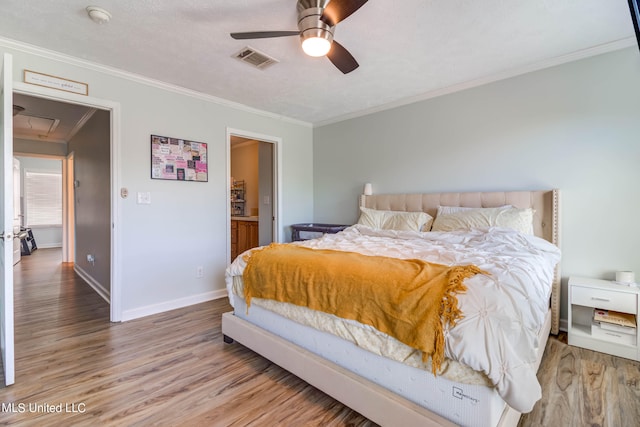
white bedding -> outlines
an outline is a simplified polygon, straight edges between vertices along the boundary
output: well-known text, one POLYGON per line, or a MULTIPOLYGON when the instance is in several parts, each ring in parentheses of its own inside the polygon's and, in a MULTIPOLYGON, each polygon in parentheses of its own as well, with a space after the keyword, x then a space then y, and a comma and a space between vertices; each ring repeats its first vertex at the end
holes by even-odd
MULTIPOLYGON (((484 373, 495 386, 501 397, 512 407, 521 412, 529 412, 542 395, 535 371, 535 350, 538 346, 537 335, 548 307, 554 268, 560 257, 559 249, 543 239, 518 233, 507 228, 493 228, 442 233, 438 232, 425 233, 404 231, 376 230, 357 224, 337 234, 328 234, 321 238, 297 243, 306 247, 334 249, 401 258, 418 258, 447 265, 474 264, 491 274, 477 275, 465 281, 468 289, 466 294, 458 295, 459 305, 465 317, 453 328, 445 330, 446 343, 445 356, 484 373)), ((246 263, 240 255, 227 270, 227 287, 232 305, 233 276, 241 275, 246 263)))

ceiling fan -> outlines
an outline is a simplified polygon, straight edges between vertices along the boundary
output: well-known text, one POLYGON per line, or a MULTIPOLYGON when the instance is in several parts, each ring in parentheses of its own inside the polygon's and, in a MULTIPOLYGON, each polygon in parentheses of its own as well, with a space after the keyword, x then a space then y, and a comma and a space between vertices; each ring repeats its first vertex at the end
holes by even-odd
POLYGON ((298 18, 298 31, 259 31, 230 33, 231 37, 239 40, 293 36, 300 35, 303 51, 310 56, 326 56, 342 73, 346 74, 356 69, 359 65, 353 56, 340 44, 333 39, 335 27, 340 22, 348 17, 365 4, 369 0, 298 0, 297 4, 298 18))

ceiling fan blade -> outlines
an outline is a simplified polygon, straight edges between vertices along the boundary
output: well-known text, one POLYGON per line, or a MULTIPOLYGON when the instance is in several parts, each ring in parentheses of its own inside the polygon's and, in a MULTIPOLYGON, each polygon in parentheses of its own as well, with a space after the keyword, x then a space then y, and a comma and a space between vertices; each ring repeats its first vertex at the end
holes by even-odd
POLYGON ((358 63, 352 55, 340 44, 334 40, 332 43, 331 48, 327 56, 332 63, 343 73, 346 74, 354 70, 359 67, 358 63))
POLYGON ((369 0, 331 0, 323 11, 322 20, 329 25, 333 26, 350 16, 352 14, 365 4, 369 0))
POLYGON ((298 35, 301 33, 298 31, 256 31, 254 32, 244 32, 230 33, 231 37, 238 40, 247 39, 254 39, 267 38, 282 37, 298 35))

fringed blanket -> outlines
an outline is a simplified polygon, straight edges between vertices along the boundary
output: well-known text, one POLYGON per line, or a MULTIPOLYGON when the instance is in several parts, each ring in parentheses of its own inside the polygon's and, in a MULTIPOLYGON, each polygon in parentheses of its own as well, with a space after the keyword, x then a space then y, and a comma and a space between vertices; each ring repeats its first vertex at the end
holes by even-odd
POLYGON ((444 344, 443 325, 449 324, 453 326, 463 315, 458 308, 456 293, 465 292, 464 279, 484 271, 473 265, 451 267, 415 259, 402 259, 323 249, 312 249, 294 245, 273 244, 252 252, 243 275, 245 299, 248 307, 252 297, 276 300, 310 308, 369 325, 422 352, 425 361, 431 356, 434 375, 444 359, 444 344))

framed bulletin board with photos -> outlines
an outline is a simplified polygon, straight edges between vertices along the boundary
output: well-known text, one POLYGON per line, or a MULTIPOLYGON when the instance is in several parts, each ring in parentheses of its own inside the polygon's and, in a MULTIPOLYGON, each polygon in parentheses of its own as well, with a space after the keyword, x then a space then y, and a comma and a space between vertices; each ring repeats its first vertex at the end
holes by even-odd
POLYGON ((151 178, 155 179, 208 182, 207 146, 206 143, 198 142, 163 136, 151 135, 151 178))

